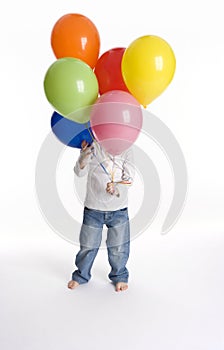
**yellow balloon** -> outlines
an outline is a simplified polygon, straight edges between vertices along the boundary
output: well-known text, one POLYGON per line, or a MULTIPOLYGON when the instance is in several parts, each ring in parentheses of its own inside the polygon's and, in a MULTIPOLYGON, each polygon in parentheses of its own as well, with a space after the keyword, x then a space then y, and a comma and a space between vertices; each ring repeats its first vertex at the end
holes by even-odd
POLYGON ((163 39, 157 36, 147 35, 137 39, 130 44, 124 52, 121 65, 122 75, 126 85, 131 94, 145 107, 149 104, 165 90, 172 80, 175 72, 176 64, 175 54, 169 44, 163 39))

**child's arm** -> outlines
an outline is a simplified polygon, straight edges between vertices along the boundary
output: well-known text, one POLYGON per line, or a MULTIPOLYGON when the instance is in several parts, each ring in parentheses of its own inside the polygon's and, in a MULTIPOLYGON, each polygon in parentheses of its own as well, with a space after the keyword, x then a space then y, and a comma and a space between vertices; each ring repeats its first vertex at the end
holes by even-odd
POLYGON ((80 155, 78 159, 74 168, 74 171, 77 176, 81 177, 85 175, 88 171, 88 164, 91 158, 92 150, 92 146, 89 146, 87 142, 83 140, 82 145, 82 149, 81 147, 80 155))

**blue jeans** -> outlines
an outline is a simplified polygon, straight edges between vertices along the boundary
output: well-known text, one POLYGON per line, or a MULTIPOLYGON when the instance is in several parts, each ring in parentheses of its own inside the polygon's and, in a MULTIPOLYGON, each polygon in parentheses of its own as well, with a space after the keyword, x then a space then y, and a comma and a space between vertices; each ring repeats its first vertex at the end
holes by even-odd
POLYGON ((106 241, 108 256, 108 260, 111 267, 111 270, 108 276, 111 281, 116 284, 118 282, 128 282, 129 274, 126 265, 129 257, 130 247, 130 229, 128 213, 128 209, 126 208, 114 211, 101 211, 85 208, 84 209, 83 221, 80 233, 80 249, 76 257, 75 262, 77 269, 72 274, 72 279, 76 281, 80 284, 87 283, 91 277, 91 269, 95 258, 98 252, 101 243, 103 226, 104 224, 108 228, 106 241))

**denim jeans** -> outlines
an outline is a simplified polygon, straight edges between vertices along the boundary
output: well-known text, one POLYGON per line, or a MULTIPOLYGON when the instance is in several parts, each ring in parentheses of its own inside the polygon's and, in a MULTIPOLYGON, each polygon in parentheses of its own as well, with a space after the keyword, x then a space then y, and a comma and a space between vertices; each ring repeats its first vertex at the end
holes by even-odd
POLYGON ((81 284, 88 282, 91 277, 91 269, 101 243, 103 226, 106 225, 107 229, 107 236, 106 243, 108 255, 108 260, 111 267, 111 270, 108 276, 113 283, 122 282, 128 282, 129 273, 126 267, 126 264, 128 260, 130 249, 130 229, 128 213, 128 209, 126 208, 114 211, 102 211, 85 208, 84 209, 83 221, 80 233, 80 249, 76 257, 75 262, 77 269, 72 274, 72 279, 81 284))

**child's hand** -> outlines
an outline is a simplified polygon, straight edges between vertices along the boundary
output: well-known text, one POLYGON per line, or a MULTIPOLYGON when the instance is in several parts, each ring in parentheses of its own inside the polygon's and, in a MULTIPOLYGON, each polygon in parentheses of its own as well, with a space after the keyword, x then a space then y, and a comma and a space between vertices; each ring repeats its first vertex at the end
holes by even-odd
POLYGON ((81 151, 84 152, 87 148, 89 145, 84 139, 81 144, 81 151))
POLYGON ((79 159, 80 168, 83 169, 86 165, 88 162, 93 149, 94 148, 90 145, 84 140, 85 141, 82 141, 81 147, 81 151, 79 159))
POLYGON ((111 182, 107 183, 107 185, 106 190, 109 194, 114 195, 118 197, 120 196, 120 194, 117 188, 115 183, 111 182))
POLYGON ((115 192, 114 183, 110 182, 108 183, 107 184, 106 190, 109 194, 113 195, 115 192))

